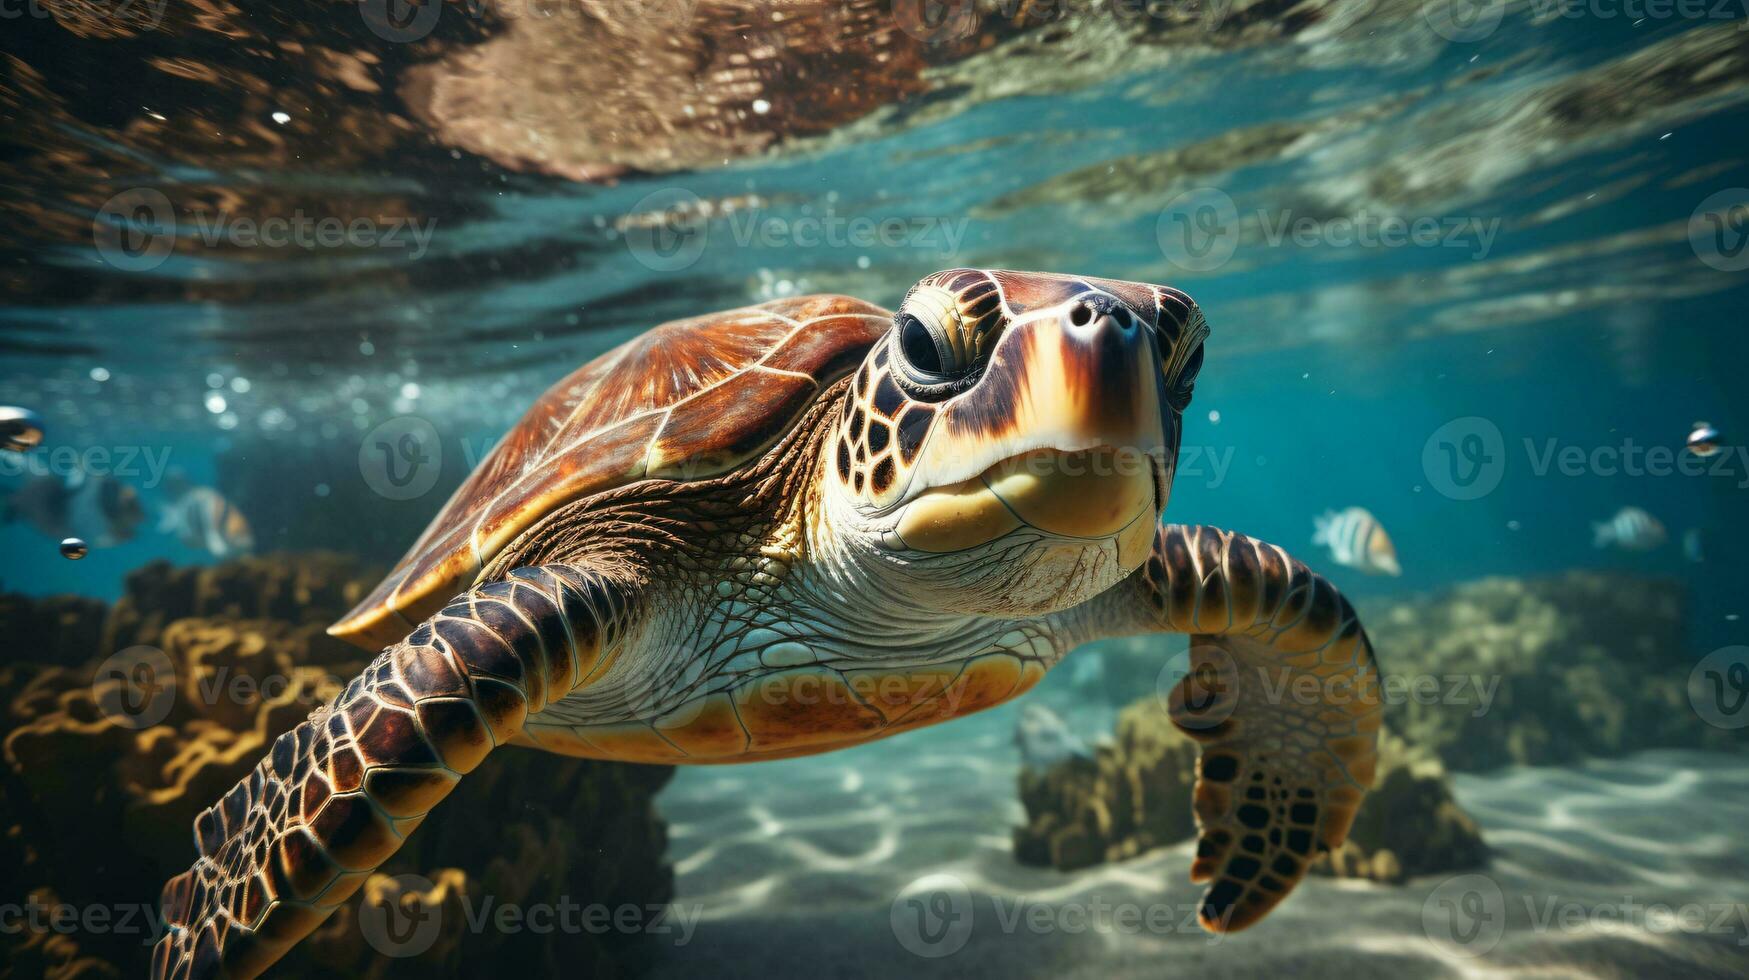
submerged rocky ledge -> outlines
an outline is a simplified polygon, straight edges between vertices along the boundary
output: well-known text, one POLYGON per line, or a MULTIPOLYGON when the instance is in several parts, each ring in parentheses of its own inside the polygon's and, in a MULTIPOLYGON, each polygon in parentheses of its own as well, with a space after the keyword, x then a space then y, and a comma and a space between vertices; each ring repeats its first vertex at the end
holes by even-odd
MULTIPOLYGON (((0 701, 5 707, 4 765, 0 769, 0 875, 39 912, 40 925, 0 934, 0 947, 15 976, 138 976, 145 972, 161 885, 194 858, 190 821, 255 766, 273 740, 338 691, 369 657, 322 632, 376 581, 349 558, 321 553, 246 559, 212 567, 145 566, 129 577, 125 596, 112 605, 74 597, 0 596, 0 634, 10 638, 12 655, 0 667, 0 701), (50 917, 63 907, 82 918, 63 932, 50 917)), ((451 801, 339 911, 276 968, 277 975, 474 976, 505 971, 620 973, 643 955, 640 933, 499 928, 491 917, 501 909, 564 908, 570 902, 646 910, 673 897, 665 827, 652 801, 673 770, 509 751, 495 754, 459 786, 451 801), (384 922, 388 904, 408 902, 409 891, 439 912, 433 932, 413 931, 397 959, 383 954, 384 930, 361 928, 361 921, 384 922)))
MULTIPOLYGON (((1741 749, 1741 733, 1708 724, 1690 705, 1687 684, 1699 652, 1688 649, 1685 594, 1676 582, 1615 574, 1573 572, 1540 580, 1493 577, 1405 600, 1364 602, 1360 610, 1384 670, 1387 720, 1375 786, 1342 850, 1320 857, 1313 872, 1400 884, 1411 876, 1481 867, 1489 853, 1476 822, 1453 800, 1448 770, 1482 771, 1508 765, 1550 765, 1658 748, 1741 749)), ((1043 770, 1023 770, 1018 785, 1028 822, 1014 831, 1014 852, 1023 863, 1073 870, 1129 857, 1194 837, 1191 801, 1197 746, 1171 724, 1160 697, 1149 695, 1121 711, 1112 742, 1043 770)), ((1163 664, 1158 639, 1143 639, 1109 648, 1100 680, 1108 691, 1151 687, 1163 664)))

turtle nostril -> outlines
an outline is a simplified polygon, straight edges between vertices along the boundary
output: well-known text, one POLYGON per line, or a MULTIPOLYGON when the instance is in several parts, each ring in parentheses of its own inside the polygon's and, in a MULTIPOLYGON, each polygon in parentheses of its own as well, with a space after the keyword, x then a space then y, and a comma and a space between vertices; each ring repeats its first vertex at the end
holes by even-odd
POLYGON ((1070 327, 1083 328, 1108 320, 1119 332, 1128 333, 1136 327, 1137 319, 1129 308, 1114 297, 1101 294, 1093 294, 1074 303, 1069 309, 1067 319, 1070 327))

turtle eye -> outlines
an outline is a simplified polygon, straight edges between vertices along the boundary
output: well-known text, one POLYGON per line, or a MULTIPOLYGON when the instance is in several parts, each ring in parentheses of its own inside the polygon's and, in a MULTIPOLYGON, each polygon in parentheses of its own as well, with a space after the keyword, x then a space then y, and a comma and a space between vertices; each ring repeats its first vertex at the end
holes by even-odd
POLYGON ((910 313, 900 313, 894 318, 902 359, 909 368, 930 380, 940 381, 958 374, 960 369, 944 330, 928 324, 922 319, 910 313))

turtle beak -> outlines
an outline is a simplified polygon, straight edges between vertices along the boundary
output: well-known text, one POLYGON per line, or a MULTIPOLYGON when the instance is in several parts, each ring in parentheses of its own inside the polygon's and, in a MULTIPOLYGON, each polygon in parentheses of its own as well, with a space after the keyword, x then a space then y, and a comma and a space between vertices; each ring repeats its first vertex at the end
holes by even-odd
POLYGON ((1067 453, 1106 448, 1129 458, 1165 459, 1168 437, 1162 377, 1152 334, 1125 305, 1106 294, 1092 293, 1013 325, 998 345, 978 386, 947 404, 938 427, 953 451, 930 454, 924 484, 941 485, 970 477, 999 462, 1044 449, 1067 453))
MULTIPOLYGON (((911 486, 951 493, 962 521, 967 508, 991 510, 983 525, 1024 524, 1057 537, 1091 539, 1117 538, 1126 561, 1152 530, 1164 503, 1178 427, 1163 409, 1162 377, 1152 333, 1129 308, 1108 293, 1090 292, 1013 324, 998 345, 978 385, 946 405, 911 486)), ((914 548, 917 544, 902 526, 900 532, 914 548)))

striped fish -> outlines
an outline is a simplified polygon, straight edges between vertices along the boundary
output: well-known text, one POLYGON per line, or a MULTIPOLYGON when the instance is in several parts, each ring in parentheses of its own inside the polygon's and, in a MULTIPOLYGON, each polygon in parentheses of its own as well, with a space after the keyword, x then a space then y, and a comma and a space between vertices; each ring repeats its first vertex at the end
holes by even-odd
POLYGON ((1640 508, 1629 506, 1621 509, 1609 520, 1602 522, 1593 522, 1594 547, 1600 549, 1612 546, 1631 551, 1646 551, 1654 549, 1664 544, 1668 536, 1664 526, 1655 518, 1640 508))
POLYGON ((161 533, 174 534, 188 547, 204 550, 215 557, 225 558, 250 552, 254 546, 252 531, 247 520, 237 508, 215 490, 202 486, 195 486, 185 491, 163 511, 158 528, 161 533))
POLYGON ((1401 571, 1393 543, 1376 518, 1363 507, 1350 507, 1341 511, 1328 511, 1314 519, 1313 543, 1327 547, 1336 563, 1377 575, 1399 576, 1401 571))

